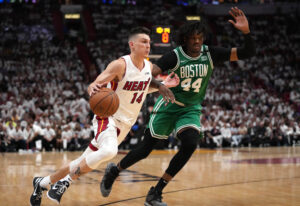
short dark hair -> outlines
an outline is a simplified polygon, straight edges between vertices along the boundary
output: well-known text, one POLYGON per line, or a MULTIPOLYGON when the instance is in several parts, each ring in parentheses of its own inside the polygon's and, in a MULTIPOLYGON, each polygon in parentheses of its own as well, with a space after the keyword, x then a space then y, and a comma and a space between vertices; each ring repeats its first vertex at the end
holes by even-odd
POLYGON ((177 35, 177 42, 176 40, 177 45, 184 45, 184 43, 185 39, 190 38, 188 37, 194 34, 198 34, 203 33, 204 35, 206 31, 206 27, 204 22, 200 21, 191 21, 186 23, 180 27, 178 32, 177 35))
POLYGON ((128 39, 129 39, 133 36, 137 34, 146 34, 150 36, 150 30, 148 28, 144 27, 137 27, 133 28, 130 30, 128 39))

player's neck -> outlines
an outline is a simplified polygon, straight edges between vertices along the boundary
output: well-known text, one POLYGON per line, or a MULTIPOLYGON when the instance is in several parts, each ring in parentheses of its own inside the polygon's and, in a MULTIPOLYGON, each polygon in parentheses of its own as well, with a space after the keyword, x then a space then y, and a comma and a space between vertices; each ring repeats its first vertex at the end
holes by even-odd
POLYGON ((185 47, 183 46, 182 48, 185 53, 190 57, 198 57, 199 56, 201 52, 194 52, 189 50, 185 47))
POLYGON ((137 69, 142 70, 144 67, 144 57, 135 55, 136 54, 131 53, 130 56, 132 61, 136 68, 139 68, 137 69))

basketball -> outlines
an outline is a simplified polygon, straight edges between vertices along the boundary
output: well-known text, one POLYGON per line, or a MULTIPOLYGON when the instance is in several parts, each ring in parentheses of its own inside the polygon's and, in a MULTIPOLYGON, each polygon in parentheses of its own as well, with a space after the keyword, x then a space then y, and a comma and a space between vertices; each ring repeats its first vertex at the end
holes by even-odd
POLYGON ((90 107, 94 114, 95 114, 100 117, 108 117, 114 114, 117 110, 119 106, 119 99, 117 95, 112 89, 108 88, 101 88, 100 91, 95 94, 91 96, 89 101, 90 107))

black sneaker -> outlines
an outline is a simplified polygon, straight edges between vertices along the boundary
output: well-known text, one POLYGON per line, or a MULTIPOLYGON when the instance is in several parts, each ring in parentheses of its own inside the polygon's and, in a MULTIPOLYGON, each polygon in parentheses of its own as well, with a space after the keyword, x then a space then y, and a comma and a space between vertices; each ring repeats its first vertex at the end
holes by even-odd
POLYGON ((112 186, 115 180, 115 179, 119 176, 112 173, 111 170, 114 167, 118 167, 113 163, 109 163, 106 168, 105 173, 100 184, 100 190, 102 194, 103 197, 108 197, 112 189, 112 186))
POLYGON ((151 187, 146 197, 146 200, 144 204, 146 206, 167 206, 167 204, 163 202, 162 201, 162 193, 157 191, 156 191, 154 187, 151 187))
POLYGON ((33 184, 34 190, 30 198, 30 202, 31 206, 40 206, 42 198, 42 194, 43 190, 47 190, 47 189, 40 186, 39 184, 43 178, 44 177, 35 177, 33 180, 33 184))
POLYGON ((58 204, 60 204, 60 199, 61 201, 62 196, 66 190, 69 186, 70 185, 68 181, 59 181, 55 183, 56 184, 51 185, 51 187, 49 191, 47 193, 47 197, 51 200, 57 203, 58 204))

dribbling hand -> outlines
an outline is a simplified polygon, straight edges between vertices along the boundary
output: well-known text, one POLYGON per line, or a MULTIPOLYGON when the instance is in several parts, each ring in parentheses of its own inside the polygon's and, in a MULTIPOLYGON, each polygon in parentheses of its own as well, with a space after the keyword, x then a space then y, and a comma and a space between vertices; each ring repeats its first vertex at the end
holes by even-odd
POLYGON ((88 92, 89 96, 91 96, 98 92, 100 89, 101 88, 106 85, 104 84, 102 84, 94 82, 90 84, 88 88, 88 92))

